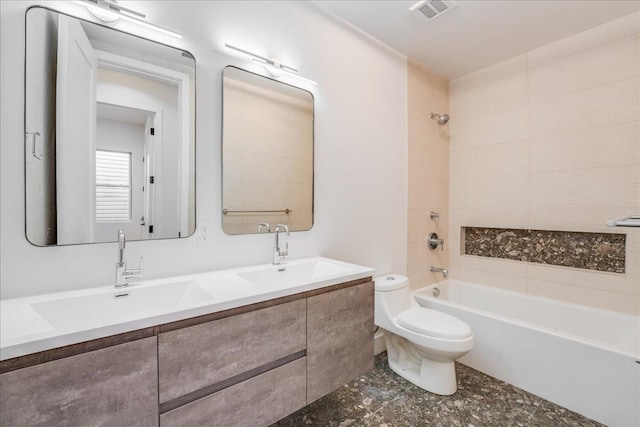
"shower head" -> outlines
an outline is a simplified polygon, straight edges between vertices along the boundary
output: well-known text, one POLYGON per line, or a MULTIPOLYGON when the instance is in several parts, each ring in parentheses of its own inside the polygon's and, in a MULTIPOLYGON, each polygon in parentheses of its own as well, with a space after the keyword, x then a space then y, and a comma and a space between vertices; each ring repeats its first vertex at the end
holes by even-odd
POLYGON ((444 125, 450 120, 450 116, 447 114, 445 114, 431 113, 431 118, 435 120, 440 126, 444 125))

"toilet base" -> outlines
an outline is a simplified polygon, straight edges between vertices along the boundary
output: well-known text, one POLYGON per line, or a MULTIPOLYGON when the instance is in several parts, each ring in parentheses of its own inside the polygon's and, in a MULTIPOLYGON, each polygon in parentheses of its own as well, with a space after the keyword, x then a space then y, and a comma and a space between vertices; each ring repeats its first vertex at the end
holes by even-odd
POLYGON ((386 331, 384 332, 387 347, 388 359, 389 365, 394 372, 419 387, 429 392, 441 395, 453 395, 457 390, 457 386, 454 361, 436 361, 429 358, 413 344, 404 338, 386 331))

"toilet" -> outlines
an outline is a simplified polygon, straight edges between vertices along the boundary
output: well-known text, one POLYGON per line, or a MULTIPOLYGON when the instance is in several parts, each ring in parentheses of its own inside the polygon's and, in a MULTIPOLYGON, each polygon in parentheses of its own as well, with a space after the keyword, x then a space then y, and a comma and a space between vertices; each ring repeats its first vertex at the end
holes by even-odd
POLYGON ((408 277, 392 274, 375 278, 375 324, 383 330, 387 349, 389 365, 394 372, 421 388, 430 392, 441 395, 453 395, 457 389, 454 361, 471 350, 473 346, 473 334, 471 328, 463 321, 445 313, 421 307, 415 301, 411 295, 408 277))

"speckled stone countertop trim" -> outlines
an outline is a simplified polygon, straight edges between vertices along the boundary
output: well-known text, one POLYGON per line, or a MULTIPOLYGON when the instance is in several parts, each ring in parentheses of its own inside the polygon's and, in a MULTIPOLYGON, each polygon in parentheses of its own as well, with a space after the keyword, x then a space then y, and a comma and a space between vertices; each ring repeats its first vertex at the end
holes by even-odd
POLYGON ((463 254, 561 266, 616 273, 625 273, 625 256, 626 234, 537 230, 472 227, 463 227, 463 254))

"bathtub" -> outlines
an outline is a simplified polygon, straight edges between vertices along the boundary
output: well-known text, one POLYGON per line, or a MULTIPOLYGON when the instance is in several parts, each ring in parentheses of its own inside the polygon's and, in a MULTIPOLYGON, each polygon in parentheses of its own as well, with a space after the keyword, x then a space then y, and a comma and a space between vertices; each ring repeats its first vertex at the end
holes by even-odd
POLYGON ((640 318, 560 302, 485 286, 451 280, 447 280, 415 291, 413 295, 420 306, 446 312, 467 322, 473 330, 475 340, 474 349, 459 360, 459 362, 607 425, 630 427, 640 426, 640 318), (440 296, 433 296, 437 287, 440 296))

